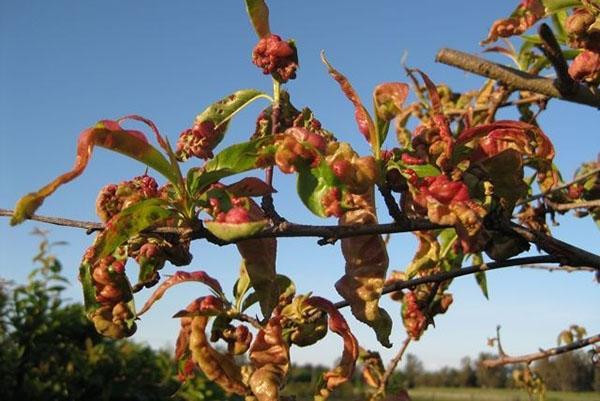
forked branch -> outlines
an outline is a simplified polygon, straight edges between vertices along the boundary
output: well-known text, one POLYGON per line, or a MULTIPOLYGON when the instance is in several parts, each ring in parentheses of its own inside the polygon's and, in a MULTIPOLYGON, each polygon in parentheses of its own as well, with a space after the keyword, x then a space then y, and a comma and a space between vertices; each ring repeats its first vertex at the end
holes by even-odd
POLYGON ((600 93, 593 91, 588 87, 580 84, 576 84, 572 95, 562 94, 554 80, 535 75, 486 60, 482 58, 466 53, 451 49, 445 48, 440 50, 436 56, 436 61, 489 78, 496 80, 513 89, 524 90, 547 96, 585 105, 600 108, 600 93))

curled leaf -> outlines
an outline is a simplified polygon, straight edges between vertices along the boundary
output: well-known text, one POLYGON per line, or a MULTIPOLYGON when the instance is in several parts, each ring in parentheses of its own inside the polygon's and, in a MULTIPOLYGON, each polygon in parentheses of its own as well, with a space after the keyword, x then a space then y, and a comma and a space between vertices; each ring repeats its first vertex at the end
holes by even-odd
POLYGON ((249 379, 249 385, 255 397, 260 401, 270 401, 279 400, 280 389, 282 386, 290 366, 289 348, 282 335, 281 318, 276 316, 270 319, 265 328, 259 331, 253 344, 250 350, 250 359, 254 370, 249 379))
POLYGON ((205 271, 196 271, 192 272, 178 271, 176 273, 164 281, 149 298, 138 313, 139 316, 148 311, 153 304, 160 299, 169 288, 180 283, 194 281, 203 283, 210 287, 216 294, 223 296, 223 291, 218 281, 210 276, 205 271))
POLYGON ((240 223, 225 223, 213 221, 206 221, 203 223, 207 230, 220 239, 226 241, 233 241, 245 238, 261 231, 268 223, 268 219, 263 219, 263 220, 240 223))
MULTIPOLYGON (((189 338, 189 347, 194 361, 206 376, 210 380, 222 387, 226 391, 241 395, 247 394, 248 390, 243 381, 240 367, 236 363, 231 354, 222 354, 213 348, 208 340, 205 332, 209 317, 200 315, 191 318, 189 338)), ((186 341, 185 333, 182 342, 186 341)))
POLYGON ((58 177, 53 181, 36 192, 28 194, 20 199, 15 206, 15 213, 11 220, 11 225, 18 225, 24 220, 31 217, 47 197, 54 193, 58 187, 69 182, 79 176, 85 169, 90 159, 94 147, 99 146, 125 155, 135 159, 154 169, 174 183, 178 183, 178 175, 169 162, 156 148, 149 144, 143 133, 132 130, 125 130, 120 126, 118 121, 104 120, 99 122, 93 127, 82 132, 78 140, 77 149, 77 156, 72 170, 58 177))
MULTIPOLYGON (((270 317, 274 307, 277 305, 279 294, 274 290, 276 279, 276 260, 277 242, 275 238, 264 238, 262 239, 253 239, 241 241, 236 244, 239 251, 243 259, 243 263, 259 301, 262 313, 265 318, 270 317)), ((254 201, 250 200, 250 206, 249 217, 253 223, 243 223, 246 224, 266 224, 266 217, 264 213, 254 201)))
MULTIPOLYGON (((342 239, 342 252, 346 261, 345 268, 345 273, 335 284, 337 292, 350 304, 353 315, 360 321, 372 327, 376 331, 378 341, 387 347, 391 347, 389 340, 392 323, 391 318, 385 310, 379 307, 379 300, 383 288, 389 261, 385 243, 380 235, 367 235, 342 239)), ((355 204, 361 207, 344 213, 339 221, 339 225, 358 225, 377 224, 373 195, 372 191, 363 195, 352 195, 355 204)))
POLYGON ((505 38, 522 34, 535 24, 538 20, 544 17, 546 12, 543 0, 522 0, 518 7, 515 9, 509 18, 501 19, 494 22, 485 40, 480 43, 483 45, 494 42, 500 37, 505 38))
POLYGON ((235 183, 231 184, 226 187, 227 191, 234 197, 253 197, 262 196, 274 193, 276 191, 273 187, 262 180, 258 178, 254 177, 246 177, 235 183))
POLYGON ((328 61, 325 56, 324 52, 321 53, 321 58, 323 62, 327 67, 330 75, 337 81, 346 97, 351 101, 355 109, 355 117, 359 130, 370 144, 373 144, 376 139, 375 137, 376 133, 375 125, 369 113, 363 104, 358 95, 346 77, 334 68, 328 61))
POLYGON ((387 120, 388 121, 394 118, 402 111, 402 107, 408 95, 409 89, 408 84, 397 82, 389 82, 378 85, 375 89, 373 95, 375 105, 376 115, 383 120, 387 120))
POLYGON ((323 374, 323 381, 324 387, 317 389, 315 399, 325 399, 331 392, 336 387, 346 382, 351 379, 359 353, 358 343, 351 331, 345 319, 333 304, 328 300, 321 297, 315 296, 307 299, 306 303, 314 307, 324 311, 329 315, 329 329, 342 337, 344 344, 344 350, 338 366, 334 369, 323 374))

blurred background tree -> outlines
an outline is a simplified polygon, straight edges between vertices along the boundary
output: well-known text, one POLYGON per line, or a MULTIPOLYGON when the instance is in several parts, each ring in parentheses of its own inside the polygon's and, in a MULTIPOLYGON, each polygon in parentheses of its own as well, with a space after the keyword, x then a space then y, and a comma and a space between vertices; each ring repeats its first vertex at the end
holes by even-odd
POLYGON ((35 234, 41 236, 39 251, 33 260, 38 265, 29 276, 27 284, 17 285, 0 279, 0 399, 5 401, 18 400, 137 400, 141 401, 160 400, 224 400, 229 399, 219 387, 206 380, 201 373, 180 387, 174 362, 168 350, 154 350, 148 346, 126 340, 114 341, 98 335, 91 322, 85 317, 82 304, 67 304, 61 296, 68 282, 61 274, 62 267, 60 261, 50 254, 51 248, 62 243, 50 243, 45 232, 36 229, 35 234))

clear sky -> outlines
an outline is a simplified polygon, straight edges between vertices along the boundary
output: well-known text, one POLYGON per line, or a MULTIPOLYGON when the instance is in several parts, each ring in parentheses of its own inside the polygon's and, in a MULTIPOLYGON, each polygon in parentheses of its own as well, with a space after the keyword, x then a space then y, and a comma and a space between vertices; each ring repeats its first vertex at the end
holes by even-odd
MULTIPOLYGON (((17 199, 71 168, 78 133, 98 120, 136 113, 152 119, 172 143, 205 106, 235 90, 252 87, 270 91, 271 81, 252 65, 249 54, 257 39, 246 17, 242 1, 80 1, 74 0, 0 1, 0 208, 12 208, 17 199)), ((458 90, 478 87, 483 79, 433 62, 437 49, 451 47, 471 52, 482 52, 478 44, 494 19, 507 15, 518 1, 355 1, 342 0, 316 1, 270 1, 272 31, 297 41, 300 59, 298 79, 287 85, 296 106, 310 105, 324 126, 364 154, 368 151, 355 127, 352 109, 318 59, 322 48, 332 63, 349 77, 366 102, 375 84, 386 81, 406 81, 400 62, 406 52, 408 64, 425 70, 435 82, 445 82, 458 90)), ((520 353, 554 345, 559 331, 574 323, 585 325, 590 333, 600 331, 600 289, 590 273, 550 273, 514 268, 488 273, 490 300, 483 298, 472 276, 453 282, 454 305, 410 351, 417 354, 429 368, 458 364, 461 357, 488 350, 485 341, 501 323, 506 352, 520 353)), ((10 229, 6 218, 0 222, 0 276, 24 283, 38 242, 28 234, 35 226, 50 229, 54 240, 67 240, 70 245, 56 249, 72 285, 67 294, 74 302, 83 300, 76 274, 81 255, 92 240, 83 231, 27 223, 10 229)), ((83 176, 48 199, 38 213, 94 221, 94 200, 100 187, 142 174, 145 166, 100 148, 83 176)), ((579 162, 595 159, 600 148, 598 111, 553 101, 539 121, 558 149, 556 161, 566 177, 571 177, 579 162)), ((338 246, 319 247, 314 239, 280 240, 278 270, 294 278, 299 292, 311 292, 339 300, 332 286, 342 273, 343 263, 338 246)), ((157 346, 174 345, 179 323, 169 317, 191 300, 207 292, 201 285, 185 284, 171 291, 143 318, 133 339, 157 346)), ((203 269, 221 279, 224 288, 231 288, 238 270, 239 257, 234 247, 220 248, 196 241, 191 269, 203 269)), ((282 214, 293 221, 334 224, 334 220, 319 221, 302 208, 293 193, 294 178, 277 176, 275 201, 282 214)), ((600 249, 598 231, 589 219, 575 221, 563 216, 555 236, 597 253, 600 249)), ((330 363, 340 355, 342 342, 332 334, 317 347, 292 351, 296 362, 330 363)), ((236 119, 221 147, 243 140, 253 131, 255 115, 265 104, 247 108, 236 119)), ((403 269, 415 251, 411 234, 394 235, 390 243, 390 268, 403 269)), ((385 301, 385 305, 396 320, 392 340, 398 345, 405 337, 398 305, 385 301)), ((366 348, 378 348, 371 330, 349 318, 359 340, 366 348)), ((140 305, 147 294, 138 297, 140 305)))

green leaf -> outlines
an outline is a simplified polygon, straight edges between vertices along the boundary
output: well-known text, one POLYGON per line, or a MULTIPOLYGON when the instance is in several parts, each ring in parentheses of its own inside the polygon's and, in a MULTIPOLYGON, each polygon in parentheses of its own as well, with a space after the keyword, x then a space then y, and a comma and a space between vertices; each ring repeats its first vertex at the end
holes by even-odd
POLYGON ((234 286, 233 291, 236 309, 241 310, 241 304, 242 300, 251 287, 250 278, 244 263, 241 264, 240 271, 240 275, 234 286))
POLYGON ((583 4, 580 0, 542 0, 542 3, 544 6, 547 14, 555 13, 556 12, 573 7, 580 6, 583 4))
POLYGON ((253 26, 260 39, 270 34, 269 21, 269 10, 264 0, 246 0, 246 8, 249 16, 251 20, 253 26))
POLYGON ((207 230, 220 239, 226 241, 233 241, 245 238, 261 231, 268 223, 268 219, 257 221, 253 221, 245 223, 224 223, 212 221, 205 221, 204 224, 207 230))
MULTIPOLYGON (((294 296, 296 289, 295 285, 291 279, 285 275, 277 274, 274 282, 275 286, 272 292, 272 297, 276 300, 282 297, 286 298, 294 296)), ((257 292, 251 292, 244 300, 241 307, 240 312, 242 312, 260 301, 260 298, 257 292)))
POLYGON ((166 208, 168 205, 164 200, 156 198, 150 198, 136 203, 123 210, 107 222, 105 230, 99 235, 94 245, 95 251, 95 260, 112 254, 116 248, 125 242, 131 237, 148 228, 159 223, 169 217, 175 217, 175 212, 166 208))
POLYGON ((320 164, 316 167, 312 168, 308 166, 300 167, 298 170, 297 191, 301 200, 308 209, 317 216, 323 217, 327 217, 324 206, 322 202, 324 196, 328 194, 332 189, 338 188, 341 194, 342 184, 325 161, 321 160, 320 164))
POLYGON ((226 129, 227 122, 237 113, 254 101, 260 98, 270 99, 270 96, 261 91, 253 89, 244 89, 235 92, 227 96, 212 104, 208 107, 196 117, 195 122, 197 124, 209 121, 213 123, 216 131, 220 128, 226 129))
POLYGON ((95 127, 83 131, 78 140, 76 161, 72 170, 63 174, 36 192, 25 195, 16 204, 15 211, 10 223, 14 226, 31 217, 41 205, 46 197, 50 196, 57 188, 81 175, 90 160, 94 146, 99 146, 123 154, 139 161, 154 169, 176 185, 178 181, 178 176, 169 162, 158 150, 148 143, 147 139, 141 132, 122 129, 117 121, 104 120, 97 123, 95 127))
MULTIPOLYGON (((489 299, 487 284, 487 279, 485 271, 481 271, 474 274, 475 279, 482 292, 486 299, 489 299)), ((481 253, 477 254, 473 254, 472 261, 474 265, 479 265, 483 264, 483 259, 481 253)))
POLYGON ((271 138, 262 138, 242 143, 233 145, 221 151, 201 169, 191 169, 188 173, 187 179, 188 189, 193 197, 202 192, 206 187, 226 177, 257 168, 257 162, 262 154, 261 149, 273 139, 271 138))

